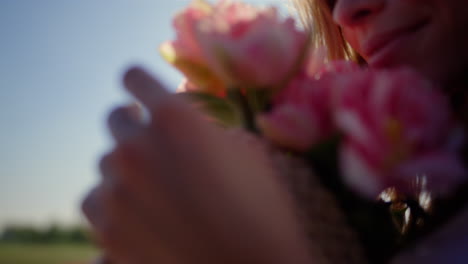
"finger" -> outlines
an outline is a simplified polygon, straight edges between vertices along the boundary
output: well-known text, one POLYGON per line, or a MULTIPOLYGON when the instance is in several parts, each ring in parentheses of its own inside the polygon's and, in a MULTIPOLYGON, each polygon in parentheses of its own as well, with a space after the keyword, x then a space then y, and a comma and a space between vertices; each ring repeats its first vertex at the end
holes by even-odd
POLYGON ((104 155, 99 162, 99 171, 102 177, 109 177, 111 174, 112 169, 111 164, 112 164, 111 159, 111 153, 104 155))
POLYGON ((114 217, 115 213, 113 212, 119 203, 115 203, 115 197, 118 197, 117 193, 121 195, 122 191, 116 191, 116 184, 110 184, 110 181, 105 179, 98 185, 92 189, 82 202, 81 209, 95 232, 95 236, 97 244, 102 244, 102 235, 111 233, 112 229, 110 223, 115 221, 114 217))
POLYGON ((103 190, 107 194, 103 195, 105 211, 108 215, 104 218, 113 223, 107 223, 104 231, 97 229, 98 239, 104 247, 110 250, 110 256, 116 256, 127 251, 125 244, 132 240, 133 245, 138 245, 138 237, 142 238, 147 235, 145 230, 152 230, 156 233, 156 237, 152 238, 152 245, 158 245, 158 250, 154 252, 160 258, 170 259, 173 250, 163 245, 171 245, 178 248, 176 252, 182 252, 186 255, 196 255, 196 252, 192 252, 193 246, 189 248, 179 248, 178 244, 181 239, 188 239, 184 236, 193 237, 200 237, 200 234, 190 235, 193 231, 186 223, 186 218, 177 205, 173 202, 175 193, 168 194, 166 189, 160 189, 147 181, 141 179, 140 175, 153 175, 148 173, 155 172, 140 163, 142 158, 136 157, 135 161, 131 161, 133 155, 128 156, 122 160, 119 154, 124 151, 119 145, 116 150, 102 158, 100 165, 103 176, 103 190), (117 221, 119 226, 126 226, 122 229, 115 228, 117 221), (121 175, 131 175, 132 177, 121 177, 121 175))
POLYGON ((97 228, 102 225, 103 220, 101 216, 102 216, 102 200, 100 194, 101 196, 101 186, 99 185, 95 187, 86 195, 86 196, 81 205, 81 209, 83 213, 88 220, 90 224, 93 228, 97 228))
MULTIPOLYGON (((159 81, 143 70, 139 68, 132 68, 125 74, 124 83, 128 91, 147 108, 151 116, 151 127, 155 128, 155 131, 161 132, 165 134, 181 133, 182 129, 184 134, 188 131, 194 132, 200 128, 200 116, 190 105, 185 103, 179 98, 169 93, 159 81)), ((163 141, 168 140, 165 137, 163 141)))
POLYGON ((161 166, 158 161, 161 160, 158 152, 146 152, 146 150, 136 143, 132 141, 133 142, 117 145, 113 151, 104 155, 99 162, 99 168, 102 179, 106 186, 113 188, 122 188, 118 186, 124 186, 128 191, 132 193, 133 199, 142 206, 150 208, 157 208, 161 210, 167 202, 166 192, 161 187, 158 180, 156 179, 161 172, 161 166))
POLYGON ((142 110, 136 103, 131 105, 123 107, 119 107, 112 111, 108 119, 108 125, 111 133, 114 138, 117 142, 121 142, 126 141, 136 136, 143 128, 142 110))
POLYGON ((162 101, 166 100, 171 97, 169 92, 165 89, 161 83, 141 68, 135 67, 127 71, 124 77, 124 84, 128 91, 146 107, 151 111, 155 109, 162 101))
POLYGON ((109 182, 106 178, 102 184, 102 202, 105 215, 103 218, 106 222, 96 230, 99 240, 106 251, 108 259, 116 263, 148 263, 155 259, 161 260, 164 263, 176 263, 173 259, 176 255, 166 243, 161 242, 160 232, 159 230, 167 228, 167 224, 163 225, 156 219, 151 222, 145 213, 149 210, 158 208, 148 208, 143 206, 138 198, 138 193, 117 182, 109 182))
POLYGON ((115 151, 104 155, 99 162, 99 171, 103 180, 108 181, 112 180, 116 180, 117 176, 117 172, 116 165, 117 160, 116 156, 115 151))

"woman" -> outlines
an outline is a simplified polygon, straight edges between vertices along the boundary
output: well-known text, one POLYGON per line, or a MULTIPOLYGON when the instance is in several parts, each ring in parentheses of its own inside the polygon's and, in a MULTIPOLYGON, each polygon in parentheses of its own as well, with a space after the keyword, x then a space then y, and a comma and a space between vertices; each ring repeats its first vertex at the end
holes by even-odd
MULTIPOLYGON (((188 105, 166 92, 162 85, 142 70, 134 68, 124 76, 125 87, 150 111, 150 122, 144 120, 138 106, 121 107, 112 112, 109 118, 109 128, 116 142, 115 148, 101 160, 102 182, 89 194, 83 204, 83 209, 94 229, 98 240, 113 263, 314 263, 314 254, 306 249, 306 240, 293 213, 294 207, 291 197, 281 184, 276 181, 276 176, 262 151, 232 140, 223 132, 207 123, 188 105)), ((462 33, 468 25, 468 13, 463 0, 336 0, 296 0, 300 11, 307 25, 313 25, 317 41, 328 46, 331 58, 352 58, 376 68, 387 68, 409 65, 446 88, 448 92, 461 94, 458 107, 466 105, 463 89, 467 79, 462 75, 468 68, 468 34, 462 33)), ((465 226, 468 216, 467 208, 462 213, 416 248, 397 257, 393 263, 467 263, 468 230, 465 226)), ((465 116, 462 109, 458 108, 458 113, 465 116)))

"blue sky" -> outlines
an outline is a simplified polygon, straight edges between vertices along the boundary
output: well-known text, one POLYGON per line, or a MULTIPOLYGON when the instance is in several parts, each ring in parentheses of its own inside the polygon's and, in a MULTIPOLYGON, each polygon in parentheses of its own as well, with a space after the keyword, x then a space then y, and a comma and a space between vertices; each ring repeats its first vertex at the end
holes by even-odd
MULTIPOLYGON (((174 13, 188 4, 190 0, 110 0, 104 1, 86 0, 74 1, 52 0, 1 0, 0 5, 0 225, 15 222, 42 224, 55 221, 66 223, 75 222, 81 217, 77 207, 84 193, 98 180, 96 165, 100 155, 110 148, 111 142, 105 128, 105 116, 114 106, 131 100, 123 91, 121 83, 121 74, 130 65, 141 64, 158 76, 171 88, 176 86, 181 76, 161 59, 157 51, 158 44, 173 37, 171 18, 174 13)), ((285 0, 249 0, 258 4, 272 3, 284 7, 285 0)))

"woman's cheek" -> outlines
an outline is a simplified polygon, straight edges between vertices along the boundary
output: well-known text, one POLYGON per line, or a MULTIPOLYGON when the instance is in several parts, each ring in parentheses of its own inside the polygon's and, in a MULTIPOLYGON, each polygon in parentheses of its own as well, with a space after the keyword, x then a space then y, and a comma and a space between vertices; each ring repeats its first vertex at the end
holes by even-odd
POLYGON ((355 30, 350 29, 342 28, 343 35, 345 39, 355 51, 361 55, 362 55, 360 44, 360 40, 359 35, 355 30))

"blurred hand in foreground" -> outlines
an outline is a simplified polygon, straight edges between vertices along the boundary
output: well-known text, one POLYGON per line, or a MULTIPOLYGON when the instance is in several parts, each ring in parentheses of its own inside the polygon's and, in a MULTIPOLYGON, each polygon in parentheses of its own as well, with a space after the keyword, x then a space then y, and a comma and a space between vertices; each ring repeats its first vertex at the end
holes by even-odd
POLYGON ((118 108, 109 115, 109 126, 116 143, 114 149, 102 159, 100 165, 102 182, 90 192, 83 203, 83 210, 94 230, 97 239, 114 264, 172 263, 311 263, 307 247, 307 241, 296 217, 292 199, 284 186, 279 182, 265 153, 242 142, 233 142, 222 129, 210 124, 193 108, 180 98, 168 93, 159 82, 140 69, 134 68, 125 75, 124 82, 127 89, 150 112, 150 122, 143 122, 138 108, 134 106, 118 108))

